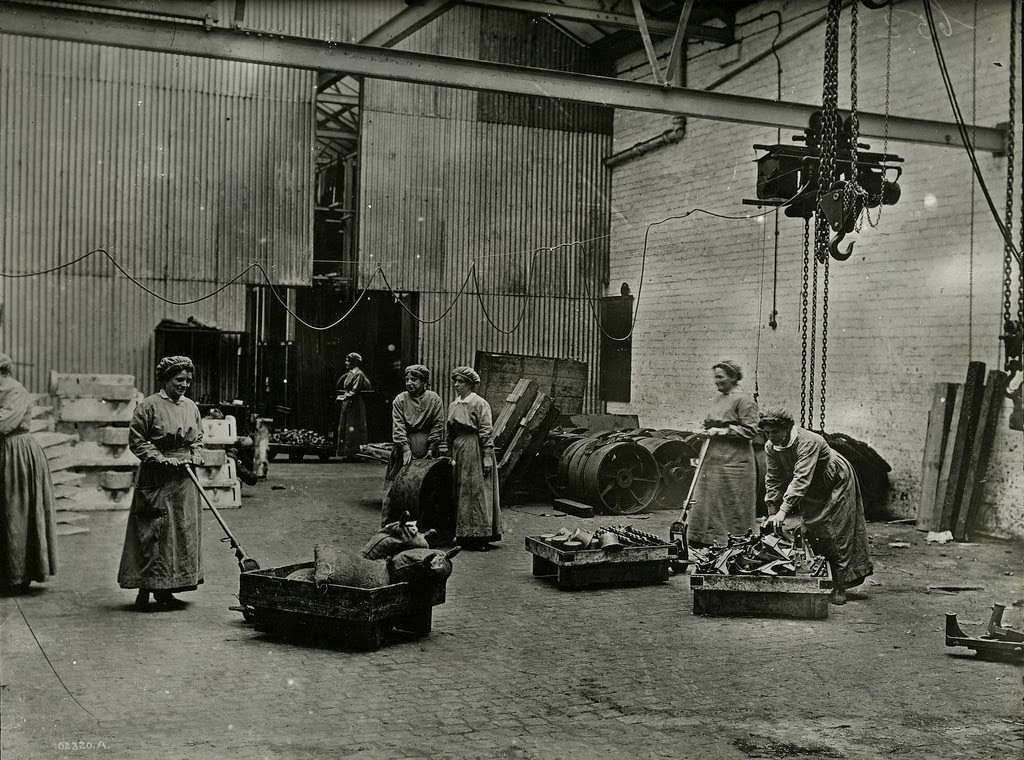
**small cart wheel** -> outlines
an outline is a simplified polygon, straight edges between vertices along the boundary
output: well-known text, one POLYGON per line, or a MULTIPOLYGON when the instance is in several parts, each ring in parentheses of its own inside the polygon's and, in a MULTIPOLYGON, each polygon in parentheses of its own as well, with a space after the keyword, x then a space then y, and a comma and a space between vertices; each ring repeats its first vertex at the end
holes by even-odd
POLYGON ((267 454, 267 460, 271 462, 275 460, 277 456, 277 452, 273 450, 269 450, 267 454))
POLYGON ((299 463, 303 461, 303 454, 300 452, 289 452, 289 462, 295 463, 299 463))
POLYGON ((319 452, 318 457, 320 462, 323 463, 330 461, 331 457, 330 452, 319 452))

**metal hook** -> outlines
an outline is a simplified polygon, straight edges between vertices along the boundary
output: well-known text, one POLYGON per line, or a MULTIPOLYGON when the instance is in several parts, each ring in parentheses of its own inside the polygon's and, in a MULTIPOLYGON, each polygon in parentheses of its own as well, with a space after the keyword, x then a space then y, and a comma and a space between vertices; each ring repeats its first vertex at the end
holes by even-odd
POLYGON ((853 252, 855 241, 851 241, 848 245, 844 253, 839 250, 839 244, 844 238, 847 233, 844 229, 832 238, 829 244, 829 250, 832 258, 838 261, 844 261, 850 258, 853 252))

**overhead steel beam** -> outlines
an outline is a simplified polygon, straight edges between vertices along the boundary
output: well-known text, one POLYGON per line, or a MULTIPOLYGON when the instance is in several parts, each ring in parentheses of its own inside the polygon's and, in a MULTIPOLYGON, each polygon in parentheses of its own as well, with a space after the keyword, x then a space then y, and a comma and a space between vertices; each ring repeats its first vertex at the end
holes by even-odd
MULTIPOLYGON (((533 16, 580 22, 618 29, 639 30, 638 21, 635 16, 605 11, 594 8, 584 8, 544 2, 537 0, 463 0, 466 5, 527 13, 533 16)), ((732 31, 728 28, 697 25, 686 30, 687 37, 726 44, 730 44, 735 41, 732 31)), ((670 37, 674 35, 677 27, 676 23, 647 19, 647 26, 650 33, 657 36, 670 37)))
MULTIPOLYGON (((248 33, 182 23, 123 16, 102 16, 59 8, 0 1, 0 33, 4 33, 304 69, 336 71, 373 78, 473 90, 483 90, 560 99, 631 110, 681 115, 713 120, 803 130, 819 106, 633 82, 617 79, 370 47, 363 45, 248 33)), ((861 136, 942 146, 960 145, 955 124, 861 112, 858 116, 861 136)), ((1005 151, 1005 129, 967 125, 966 133, 974 135, 976 148, 995 153, 1005 151)))
MULTIPOLYGON (((445 13, 448 9, 457 4, 457 0, 423 0, 410 5, 360 40, 360 44, 382 47, 391 47, 414 33, 424 26, 445 13)), ((343 75, 333 72, 324 72, 318 76, 317 89, 322 92, 339 80, 343 75)))

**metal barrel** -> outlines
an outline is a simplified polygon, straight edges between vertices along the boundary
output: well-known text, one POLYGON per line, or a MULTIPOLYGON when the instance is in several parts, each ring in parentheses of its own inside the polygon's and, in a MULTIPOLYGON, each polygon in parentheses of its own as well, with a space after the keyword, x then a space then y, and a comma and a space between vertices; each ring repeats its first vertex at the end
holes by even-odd
POLYGON ((691 460, 700 454, 696 436, 691 436, 689 441, 678 438, 669 439, 653 437, 637 440, 638 444, 650 452, 654 456, 659 468, 659 486, 653 503, 660 508, 681 508, 694 474, 694 469, 691 460))
POLYGON ((453 535, 455 526, 455 507, 453 501, 452 465, 450 459, 444 457, 432 459, 415 459, 400 470, 385 497, 385 508, 388 521, 398 519, 404 511, 417 520, 420 532, 433 528, 443 535, 453 535))

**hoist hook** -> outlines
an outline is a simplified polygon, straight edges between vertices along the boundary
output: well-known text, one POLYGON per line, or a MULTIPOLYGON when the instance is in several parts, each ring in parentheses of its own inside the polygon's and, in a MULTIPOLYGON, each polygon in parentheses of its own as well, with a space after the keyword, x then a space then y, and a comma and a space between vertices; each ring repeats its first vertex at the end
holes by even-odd
POLYGON ((851 257, 855 241, 850 241, 844 253, 839 250, 839 244, 844 238, 847 233, 845 230, 842 230, 832 238, 829 244, 829 250, 832 258, 838 261, 845 261, 851 257))

